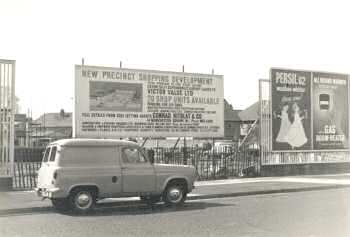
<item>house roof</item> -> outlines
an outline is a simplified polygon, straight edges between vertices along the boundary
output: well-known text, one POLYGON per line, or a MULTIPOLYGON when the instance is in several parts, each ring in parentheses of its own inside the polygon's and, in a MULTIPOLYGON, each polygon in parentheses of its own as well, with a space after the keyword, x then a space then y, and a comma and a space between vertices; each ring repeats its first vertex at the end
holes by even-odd
POLYGON ((60 138, 71 137, 72 135, 72 128, 70 127, 44 127, 47 129, 36 131, 32 134, 32 137, 45 137, 56 138, 60 138))
POLYGON ((50 127, 72 127, 72 113, 67 113, 61 114, 63 113, 46 113, 42 115, 37 119, 32 122, 35 124, 40 124, 41 126, 50 127))
POLYGON ((224 120, 227 121, 241 121, 240 117, 238 115, 241 110, 235 110, 233 109, 231 104, 229 104, 225 99, 224 101, 224 120))
POLYGON ((260 101, 256 102, 244 110, 238 113, 239 116, 242 121, 254 121, 258 119, 259 119, 259 109, 260 103, 258 102, 260 101))
POLYGON ((225 110, 224 116, 224 120, 227 121, 237 121, 237 122, 241 121, 240 117, 239 116, 239 112, 241 112, 241 110, 227 110, 227 111, 225 110))

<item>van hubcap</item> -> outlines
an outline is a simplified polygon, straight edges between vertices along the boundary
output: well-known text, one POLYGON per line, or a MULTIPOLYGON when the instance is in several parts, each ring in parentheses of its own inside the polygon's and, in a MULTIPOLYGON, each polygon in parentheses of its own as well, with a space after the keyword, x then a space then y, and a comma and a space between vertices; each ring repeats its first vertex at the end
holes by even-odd
POLYGON ((168 197, 169 201, 174 202, 179 202, 182 198, 182 192, 180 188, 175 187, 171 189, 170 189, 168 193, 168 197))
POLYGON ((88 208, 90 206, 91 202, 91 196, 86 193, 82 193, 78 194, 76 199, 76 203, 79 208, 88 208))

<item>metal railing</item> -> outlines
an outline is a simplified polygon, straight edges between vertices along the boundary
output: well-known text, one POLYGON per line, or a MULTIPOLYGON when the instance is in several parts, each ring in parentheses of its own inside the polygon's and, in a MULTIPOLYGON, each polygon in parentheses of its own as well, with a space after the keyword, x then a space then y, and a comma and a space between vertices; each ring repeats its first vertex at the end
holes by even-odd
POLYGON ((204 180, 219 179, 233 177, 256 176, 259 169, 259 153, 257 150, 247 149, 237 149, 229 148, 218 150, 207 150, 195 147, 189 147, 185 148, 154 148, 155 163, 168 164, 174 164, 193 165, 196 169, 199 180, 204 180))
POLYGON ((36 187, 37 181, 37 172, 41 165, 42 153, 44 150, 44 148, 15 148, 15 153, 14 151, 15 156, 13 182, 13 189, 32 189, 36 187))

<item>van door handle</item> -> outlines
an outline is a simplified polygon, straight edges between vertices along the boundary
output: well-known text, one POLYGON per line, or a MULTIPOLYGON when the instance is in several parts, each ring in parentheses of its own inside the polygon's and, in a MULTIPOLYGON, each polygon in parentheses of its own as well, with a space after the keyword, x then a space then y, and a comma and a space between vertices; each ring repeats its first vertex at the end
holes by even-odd
POLYGON ((121 170, 126 170, 128 168, 126 167, 121 167, 121 170))
POLYGON ((113 176, 112 178, 112 182, 115 183, 116 183, 118 179, 117 176, 113 176))

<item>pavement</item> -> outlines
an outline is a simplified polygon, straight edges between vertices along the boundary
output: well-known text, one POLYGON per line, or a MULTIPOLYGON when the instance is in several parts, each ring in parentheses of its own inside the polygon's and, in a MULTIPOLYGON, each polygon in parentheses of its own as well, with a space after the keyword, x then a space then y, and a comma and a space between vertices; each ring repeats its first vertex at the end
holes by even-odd
MULTIPOLYGON (((336 175, 324 175, 302 176, 280 177, 246 178, 206 181, 199 181, 195 183, 195 188, 188 196, 188 200, 210 199, 219 198, 234 197, 280 193, 297 192, 303 192, 319 190, 338 189, 350 187, 350 174, 338 174, 336 175)), ((51 208, 51 204, 50 200, 43 200, 35 195, 35 191, 12 191, 8 192, 0 192, 0 215, 15 212, 21 212, 21 213, 35 209, 43 209, 51 208)), ((120 206, 139 204, 140 202, 138 197, 132 198, 110 198, 99 201, 97 207, 120 206)))

